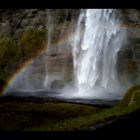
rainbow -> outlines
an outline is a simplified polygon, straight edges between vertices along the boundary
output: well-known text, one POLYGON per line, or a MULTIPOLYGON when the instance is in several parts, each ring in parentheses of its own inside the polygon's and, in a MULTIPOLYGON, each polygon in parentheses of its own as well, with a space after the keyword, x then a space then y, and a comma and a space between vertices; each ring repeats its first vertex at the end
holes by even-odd
MULTIPOLYGON (((6 85, 4 87, 1 93, 2 93, 2 96, 4 94, 7 89, 13 82, 14 80, 15 82, 15 80, 20 73, 29 65, 32 63, 35 58, 41 55, 48 50, 45 48, 41 50, 40 51, 34 58, 32 58, 29 60, 23 63, 22 66, 19 67, 9 79, 8 77, 8 80, 6 81, 8 81, 6 85)), ((56 44, 52 44, 53 46, 58 45, 60 45, 64 43, 70 39, 73 35, 72 31, 71 33, 70 31, 68 36, 67 34, 64 38, 63 36, 63 39, 60 39, 56 44)))
POLYGON ((4 87, 2 91, 2 96, 4 93, 7 89, 13 82, 14 80, 15 82, 15 80, 19 74, 20 73, 29 65, 34 61, 32 60, 28 60, 27 62, 23 63, 23 65, 17 69, 13 75, 6 81, 8 81, 6 85, 4 87))
POLYGON ((15 70, 14 74, 10 77, 7 79, 7 83, 3 88, 1 92, 2 94, 3 95, 7 89, 13 82, 14 80, 15 82, 15 80, 19 74, 20 73, 29 65, 33 62, 34 59, 37 59, 35 58, 41 55, 45 52, 47 51, 45 47, 44 49, 40 50, 37 55, 25 62, 23 64, 16 69, 18 70, 15 70))

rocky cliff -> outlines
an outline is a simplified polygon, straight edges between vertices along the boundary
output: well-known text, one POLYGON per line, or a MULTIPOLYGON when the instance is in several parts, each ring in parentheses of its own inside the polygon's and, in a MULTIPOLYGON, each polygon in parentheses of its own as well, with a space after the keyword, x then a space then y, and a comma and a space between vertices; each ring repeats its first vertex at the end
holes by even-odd
MULTIPOLYGON (((52 43, 50 51, 48 55, 47 61, 42 61, 45 63, 41 63, 41 58, 37 65, 34 61, 33 67, 39 68, 32 76, 42 71, 42 67, 48 66, 47 70, 49 75, 54 75, 58 77, 56 81, 52 81, 53 79, 49 80, 53 83, 50 88, 58 87, 56 83, 61 83, 60 86, 62 86, 65 81, 71 81, 72 79, 73 68, 72 61, 71 47, 70 44, 65 42, 66 38, 72 32, 70 31, 75 27, 73 26, 77 19, 79 13, 79 9, 53 9, 49 10, 43 9, 4 9, 0 11, 0 48, 1 52, 6 52, 0 54, 0 77, 1 81, 12 75, 13 72, 21 62, 24 62, 36 55, 41 49, 45 48, 48 41, 47 36, 49 32, 51 36, 51 43, 52 43), (6 51, 6 50, 10 50, 10 53, 6 51), (13 62, 9 60, 14 59, 13 62), (70 30, 66 30, 69 28, 70 30)), ((119 55, 118 64, 118 69, 120 77, 119 76, 120 80, 124 86, 127 81, 129 85, 133 85, 139 83, 140 75, 140 30, 140 21, 139 19, 140 15, 140 11, 136 9, 122 9, 124 10, 117 9, 120 11, 122 20, 123 21, 122 28, 127 30, 128 36, 126 45, 122 48, 118 55, 119 55)), ((44 58, 43 55, 39 57, 44 58)))
POLYGON ((126 83, 130 86, 131 85, 139 84, 140 80, 140 19, 139 21, 140 14, 140 10, 134 9, 124 9, 122 10, 121 11, 122 19, 123 23, 122 27, 126 29, 127 33, 127 42, 125 46, 123 46, 118 55, 119 55, 118 64, 119 71, 121 82, 122 80, 122 84, 126 83))
MULTIPOLYGON (((54 46, 60 46, 61 45, 57 45, 60 40, 60 38, 65 38, 68 34, 69 30, 65 30, 70 26, 72 27, 72 23, 74 22, 77 17, 79 10, 67 9, 12 9, 3 9, 1 10, 0 11, 0 81, 2 86, 7 80, 14 72, 17 68, 18 70, 20 66, 22 66, 24 62, 28 61, 28 60, 37 56, 40 54, 40 50, 47 49, 48 44, 49 40, 53 46, 53 50, 57 51, 57 47, 54 46), (50 41, 48 35, 52 37, 51 38, 50 41)), ((58 70, 59 69, 57 66, 59 63, 54 63, 55 59, 60 60, 59 62, 61 63, 60 66, 61 68, 61 64, 64 62, 60 57, 62 56, 54 54, 54 56, 52 54, 50 58, 49 58, 56 67, 52 67, 58 70)), ((64 55, 64 51, 63 49, 63 53, 64 55)), ((66 52, 65 55, 66 57, 66 52)))

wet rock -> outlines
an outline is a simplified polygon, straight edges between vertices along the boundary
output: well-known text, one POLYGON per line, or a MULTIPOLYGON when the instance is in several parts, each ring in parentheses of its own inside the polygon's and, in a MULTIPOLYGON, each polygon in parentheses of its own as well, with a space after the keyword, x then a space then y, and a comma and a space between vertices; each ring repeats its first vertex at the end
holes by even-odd
POLYGON ((22 19, 21 26, 22 27, 24 27, 28 25, 29 24, 29 20, 28 19, 24 19, 23 21, 22 19))
POLYGON ((118 55, 119 55, 119 57, 124 59, 127 58, 132 58, 133 56, 133 52, 132 48, 126 48, 128 49, 121 50, 118 55))
POLYGON ((51 83, 51 87, 50 87, 52 91, 57 90, 61 90, 64 86, 64 82, 61 80, 55 80, 51 83))

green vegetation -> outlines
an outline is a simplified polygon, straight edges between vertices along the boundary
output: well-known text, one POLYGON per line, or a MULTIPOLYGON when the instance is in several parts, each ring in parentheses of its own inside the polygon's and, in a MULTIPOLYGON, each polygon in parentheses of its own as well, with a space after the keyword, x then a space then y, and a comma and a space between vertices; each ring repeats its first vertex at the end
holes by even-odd
POLYGON ((47 126, 51 125, 63 120, 68 119, 75 117, 85 116, 90 114, 98 112, 99 108, 83 105, 78 105, 66 103, 45 103, 41 104, 37 103, 21 102, 6 102, 4 103, 0 103, 0 112, 1 110, 0 117, 0 130, 13 130, 11 131, 18 130, 25 130, 27 129, 39 127, 44 125, 47 126))
POLYGON ((17 40, 11 36, 2 36, 0 39, 0 82, 1 80, 0 88, 6 83, 9 77, 13 74, 15 70, 17 70, 20 65, 21 67, 23 62, 28 61, 28 60, 37 56, 40 52, 42 50, 45 48, 45 31, 43 30, 39 30, 31 29, 24 32, 19 40, 17 40))
POLYGON ((68 103, 42 103, 20 102, 1 102, 0 105, 0 129, 3 130, 12 130, 10 131, 18 130, 22 130, 26 131, 28 130, 32 131, 35 130, 43 131, 41 130, 50 131, 67 131, 84 130, 91 126, 93 126, 99 123, 104 123, 108 121, 130 113, 134 111, 135 110, 140 109, 140 86, 136 86, 130 89, 129 89, 124 98, 117 104, 113 107, 109 108, 102 108, 85 105, 72 104, 68 103))
POLYGON ((16 41, 11 37, 4 37, 0 39, 0 64, 2 65, 6 65, 11 63, 15 63, 16 61, 17 60, 18 60, 21 54, 20 49, 20 47, 18 46, 16 41))
POLYGON ((26 57, 30 57, 36 55, 36 53, 44 48, 46 42, 45 41, 45 36, 46 38, 45 34, 45 30, 40 30, 30 29, 26 31, 22 34, 20 41, 19 40, 22 50, 23 56, 25 55, 26 57))
MULTIPOLYGON (((136 86, 128 90, 128 91, 122 101, 115 106, 111 108, 107 109, 104 109, 96 113, 91 114, 86 116, 81 116, 76 118, 65 120, 61 122, 57 123, 54 125, 44 127, 40 127, 40 130, 47 130, 52 131, 52 130, 56 131, 57 130, 61 131, 70 130, 83 130, 90 126, 96 125, 96 124, 100 123, 104 123, 109 120, 116 119, 118 117, 122 116, 126 114, 128 114, 135 110, 140 108, 140 86, 136 86)), ((36 130, 38 130, 37 128, 36 130)))
POLYGON ((0 90, 2 90, 3 85, 5 85, 9 76, 11 75, 13 71, 16 67, 21 59, 21 50, 17 43, 18 42, 11 37, 7 36, 4 36, 0 38, 0 90))

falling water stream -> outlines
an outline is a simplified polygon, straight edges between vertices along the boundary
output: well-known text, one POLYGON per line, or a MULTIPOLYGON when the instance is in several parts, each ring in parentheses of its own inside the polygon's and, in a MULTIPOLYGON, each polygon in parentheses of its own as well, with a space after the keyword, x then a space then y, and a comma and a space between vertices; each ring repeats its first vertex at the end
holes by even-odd
POLYGON ((116 10, 110 9, 88 9, 86 10, 81 10, 81 11, 75 32, 75 36, 72 38, 73 54, 73 60, 75 76, 75 91, 71 94, 70 94, 66 96, 75 97, 82 97, 87 98, 85 97, 92 98, 90 97, 97 98, 118 98, 122 96, 123 88, 120 84, 118 79, 117 70, 117 56, 119 51, 123 44, 123 41, 125 37, 125 32, 121 29, 120 25, 121 23, 119 19, 116 14, 116 10))

